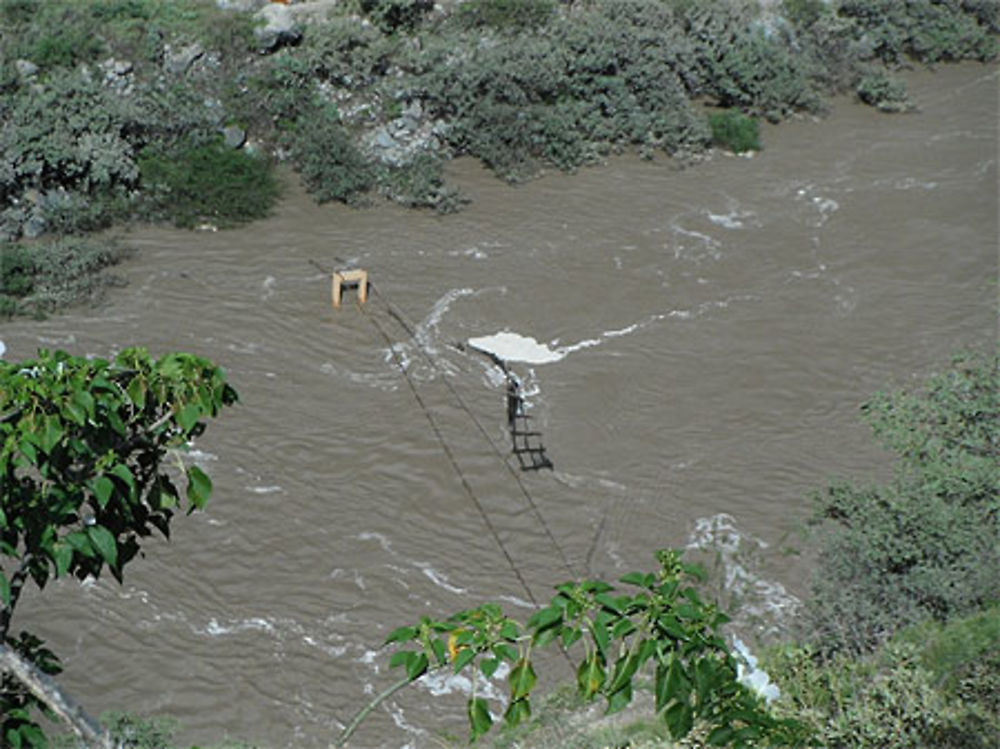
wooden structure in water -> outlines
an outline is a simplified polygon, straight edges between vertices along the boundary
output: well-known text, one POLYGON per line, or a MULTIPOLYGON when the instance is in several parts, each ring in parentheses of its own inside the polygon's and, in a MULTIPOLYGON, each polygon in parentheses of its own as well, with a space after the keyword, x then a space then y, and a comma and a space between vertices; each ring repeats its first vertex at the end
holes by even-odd
POLYGON ((368 275, 367 270, 357 269, 342 271, 334 271, 332 275, 332 304, 334 308, 339 308, 341 302, 343 289, 347 286, 357 286, 359 303, 363 304, 367 301, 368 281, 368 275))

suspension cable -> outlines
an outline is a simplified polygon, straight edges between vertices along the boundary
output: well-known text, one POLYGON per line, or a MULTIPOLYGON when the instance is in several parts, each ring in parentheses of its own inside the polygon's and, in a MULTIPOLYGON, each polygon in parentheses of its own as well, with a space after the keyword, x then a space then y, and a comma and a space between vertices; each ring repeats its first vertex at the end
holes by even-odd
POLYGON ((539 604, 481 502, 472 488, 433 416, 413 382, 411 377, 391 340, 378 320, 366 311, 363 306, 358 305, 364 316, 372 323, 387 345, 397 367, 400 371, 412 394, 428 421, 441 447, 458 477, 466 493, 478 511, 484 523, 530 601, 537 608, 539 604))
POLYGON ((371 281, 369 285, 374 293, 385 306, 389 314, 403 327, 425 359, 442 380, 460 407, 470 418, 517 484, 531 511, 543 529, 550 543, 559 555, 563 565, 572 578, 576 578, 577 574, 562 547, 557 541, 551 528, 518 472, 509 463, 479 419, 472 411, 430 354, 421 343, 414 327, 405 317, 371 281))

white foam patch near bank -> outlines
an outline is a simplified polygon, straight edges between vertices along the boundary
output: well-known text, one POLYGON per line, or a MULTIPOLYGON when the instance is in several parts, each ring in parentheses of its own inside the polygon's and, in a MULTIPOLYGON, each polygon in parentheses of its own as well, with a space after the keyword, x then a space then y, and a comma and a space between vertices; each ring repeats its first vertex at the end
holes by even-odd
POLYGON ((783 634, 801 604, 798 598, 789 592, 780 582, 764 578, 760 571, 760 556, 768 547, 767 543, 739 529, 732 515, 722 513, 698 519, 689 536, 687 550, 706 552, 716 557, 721 566, 722 582, 725 592, 735 601, 739 602, 738 609, 729 612, 734 627, 753 631, 759 636, 771 636, 783 634))
POLYGON ((6 346, 2 340, 0 340, 0 357, 4 357, 3 356, 6 350, 6 346))

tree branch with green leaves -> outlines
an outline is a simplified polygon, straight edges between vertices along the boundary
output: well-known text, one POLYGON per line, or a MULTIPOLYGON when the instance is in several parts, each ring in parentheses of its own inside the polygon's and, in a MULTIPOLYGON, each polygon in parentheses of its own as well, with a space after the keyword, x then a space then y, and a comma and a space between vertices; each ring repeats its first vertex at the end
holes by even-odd
MULTIPOLYGON (((121 582, 124 567, 138 554, 142 541, 156 531, 168 538, 171 519, 183 507, 189 513, 206 505, 212 490, 211 480, 199 467, 182 459, 192 440, 204 432, 206 421, 237 401, 237 393, 226 381, 224 371, 204 358, 175 352, 154 360, 143 348, 125 349, 112 360, 80 358, 63 352, 40 351, 37 359, 18 363, 0 361, 0 645, 6 653, 17 654, 44 674, 58 673, 58 659, 28 632, 15 639, 9 633, 14 610, 29 579, 41 590, 50 579, 69 576, 98 578, 105 569, 121 582), (170 458, 176 458, 177 471, 171 468, 170 458)), ((14 683, 7 673, 0 696, 0 744, 35 747, 44 746, 44 736, 30 715, 30 707, 43 705, 44 699, 14 683)))
POLYGON ((664 721, 673 739, 685 738, 698 723, 708 728, 708 743, 720 746, 801 745, 809 735, 799 722, 774 718, 758 695, 737 680, 737 661, 718 630, 729 618, 714 605, 703 601, 692 583, 703 575, 699 567, 682 562, 680 551, 657 551, 658 571, 626 574, 619 581, 629 587, 623 591, 604 581, 568 582, 557 586, 548 606, 537 610, 524 624, 504 614, 499 605, 489 602, 438 621, 424 616, 416 625, 401 627, 390 634, 385 644, 397 647, 390 659, 390 667, 403 669, 406 676, 364 708, 339 737, 334 746, 344 746, 361 721, 378 703, 432 671, 447 669, 471 674, 473 687, 466 705, 472 742, 491 729, 495 721, 488 701, 475 689, 478 678, 491 679, 505 663, 508 667, 508 693, 502 721, 512 727, 531 717, 531 698, 538 681, 531 653, 554 644, 568 653, 574 648, 584 650, 576 669, 577 690, 584 699, 604 698, 608 715, 620 711, 632 702, 639 676, 652 672, 656 715, 664 721))

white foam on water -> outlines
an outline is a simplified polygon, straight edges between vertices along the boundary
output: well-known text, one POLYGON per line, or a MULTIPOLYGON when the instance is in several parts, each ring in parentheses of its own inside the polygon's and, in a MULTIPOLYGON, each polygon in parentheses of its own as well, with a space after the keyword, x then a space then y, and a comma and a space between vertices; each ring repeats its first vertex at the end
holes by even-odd
POLYGON ((0 357, 4 357, 3 356, 6 351, 6 347, 3 341, 1 339, 0 341, 0 357))
POLYGON ((284 493, 284 489, 278 485, 268 485, 266 486, 248 486, 244 488, 249 491, 256 494, 261 494, 284 493))
POLYGON ((734 626, 748 628, 763 636, 782 634, 802 602, 788 591, 780 582, 764 578, 759 571, 759 555, 769 546, 766 542, 739 529, 734 518, 726 513, 696 519, 686 549, 714 554, 720 562, 724 591, 739 602, 739 609, 730 612, 734 626))
MULTIPOLYGON (((471 680, 461 673, 455 674, 446 670, 429 672, 420 678, 417 682, 435 696, 456 693, 471 695, 473 686, 471 680)), ((503 681, 509 673, 509 664, 502 662, 490 680, 482 678, 477 679, 476 694, 489 700, 495 700, 506 706, 506 697, 503 691, 497 688, 493 681, 503 681)))
POLYGON ((276 630, 274 625, 266 619, 258 617, 239 620, 231 620, 223 625, 213 616, 204 628, 193 628, 195 633, 215 637, 230 635, 250 631, 262 631, 272 633, 276 630))
POLYGON ((760 696, 769 704, 780 696, 780 690, 770 679, 769 674, 763 670, 758 668, 758 661, 739 637, 733 637, 733 648, 737 657, 737 681, 748 687, 760 696))
POLYGON ((431 565, 419 563, 415 563, 418 568, 422 571, 424 575, 436 585, 450 592, 457 594, 465 594, 467 590, 463 588, 450 584, 447 577, 432 567, 431 565))
POLYGON ((538 342, 535 338, 508 331, 503 331, 492 335, 470 338, 468 344, 477 349, 491 352, 503 361, 536 364, 543 364, 556 362, 564 358, 565 354, 551 349, 546 345, 538 342))
POLYGON ((275 290, 273 290, 276 280, 274 276, 269 275, 263 280, 262 287, 263 292, 262 296, 262 300, 269 300, 273 295, 275 290))

